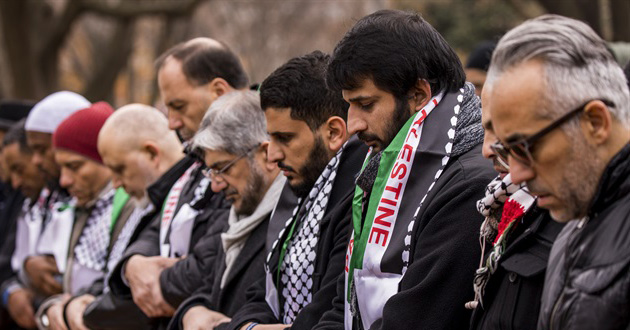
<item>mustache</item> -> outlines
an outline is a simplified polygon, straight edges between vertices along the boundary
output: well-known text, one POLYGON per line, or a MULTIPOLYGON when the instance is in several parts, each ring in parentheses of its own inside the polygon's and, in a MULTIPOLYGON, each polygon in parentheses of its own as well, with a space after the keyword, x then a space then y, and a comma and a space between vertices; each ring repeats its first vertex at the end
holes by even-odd
POLYGON ((357 135, 357 137, 361 140, 365 142, 375 140, 379 140, 379 138, 375 135, 370 133, 362 132, 358 132, 357 135))
POLYGON ((297 173, 293 167, 287 165, 282 162, 278 162, 277 165, 280 169, 297 173))
POLYGON ((509 169, 504 166, 503 165, 498 159, 499 158, 496 157, 492 158, 493 164, 496 167, 494 168, 498 168, 502 169, 505 173, 509 172, 509 169))

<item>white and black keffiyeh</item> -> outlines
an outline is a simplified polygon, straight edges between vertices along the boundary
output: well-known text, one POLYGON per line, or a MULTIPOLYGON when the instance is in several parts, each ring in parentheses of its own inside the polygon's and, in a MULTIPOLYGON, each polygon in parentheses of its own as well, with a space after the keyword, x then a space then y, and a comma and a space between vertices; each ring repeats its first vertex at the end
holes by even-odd
POLYGON ((536 198, 530 194, 525 184, 514 184, 511 179, 511 175, 507 174, 503 179, 499 176, 492 181, 486 188, 485 196, 477 202, 478 212, 484 215, 485 219, 480 228, 480 239, 481 253, 480 265, 476 272, 474 282, 475 300, 467 303, 465 308, 474 309, 481 303, 485 288, 490 276, 496 271, 500 259, 507 247, 508 238, 527 212, 534 204, 536 198), (492 243, 492 248, 487 258, 485 258, 485 243, 492 243))
MULTIPOLYGON (((318 241, 321 221, 325 213, 339 164, 342 148, 329 162, 309 193, 304 206, 297 232, 289 244, 280 269, 280 280, 283 285, 283 289, 281 293, 285 300, 283 308, 284 313, 282 321, 286 324, 292 324, 300 311, 311 302, 313 282, 312 277, 314 272, 318 241)), ((298 209, 303 204, 299 202, 298 209)))
POLYGON ((92 210, 87 220, 74 252, 77 262, 84 267, 99 271, 104 270, 110 241, 110 231, 113 202, 115 189, 110 189, 96 201, 92 210))
POLYGON ((105 292, 109 291, 108 281, 112 271, 122 256, 129 243, 132 235, 143 217, 154 209, 153 204, 149 203, 145 206, 138 205, 133 211, 124 225, 113 246, 107 261, 107 273, 105 283, 105 292))

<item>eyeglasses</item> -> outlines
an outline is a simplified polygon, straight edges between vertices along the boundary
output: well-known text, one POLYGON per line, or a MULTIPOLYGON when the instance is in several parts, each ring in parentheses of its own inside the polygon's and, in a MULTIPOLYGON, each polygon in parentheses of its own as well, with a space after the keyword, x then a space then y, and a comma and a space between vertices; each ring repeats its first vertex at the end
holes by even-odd
MULTIPOLYGON (((525 166, 531 166, 534 162, 532 154, 532 149, 536 142, 540 140, 544 136, 568 121, 573 117, 582 112, 587 105, 594 100, 589 100, 580 106, 570 111, 535 134, 527 138, 523 138, 503 145, 501 142, 497 142, 491 145, 491 149, 494 151, 502 165, 508 165, 508 156, 510 155, 525 166)), ((607 107, 615 107, 614 103, 607 100, 601 100, 607 107)))
POLYGON ((252 151, 257 148, 260 144, 257 144, 257 145, 249 149, 248 151, 229 162, 219 170, 212 168, 206 168, 202 170, 202 174, 206 177, 212 179, 210 180, 215 180, 219 177, 224 180, 223 175, 223 174, 227 172, 233 165, 241 159, 245 157, 252 151))

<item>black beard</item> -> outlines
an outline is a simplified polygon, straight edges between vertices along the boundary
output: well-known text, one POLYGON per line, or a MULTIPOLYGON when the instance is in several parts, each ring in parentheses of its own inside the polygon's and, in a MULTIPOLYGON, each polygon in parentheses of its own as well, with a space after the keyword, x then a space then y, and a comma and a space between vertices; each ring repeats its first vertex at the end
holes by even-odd
POLYGON ((315 137, 314 145, 305 164, 298 171, 302 176, 303 179, 301 183, 294 185, 289 184, 291 189, 297 197, 305 199, 330 160, 323 139, 319 135, 315 137))
POLYGON ((390 122, 383 138, 383 151, 390 144, 401 129, 411 116, 409 109, 409 105, 406 100, 406 98, 401 98, 403 99, 396 98, 396 105, 390 122))

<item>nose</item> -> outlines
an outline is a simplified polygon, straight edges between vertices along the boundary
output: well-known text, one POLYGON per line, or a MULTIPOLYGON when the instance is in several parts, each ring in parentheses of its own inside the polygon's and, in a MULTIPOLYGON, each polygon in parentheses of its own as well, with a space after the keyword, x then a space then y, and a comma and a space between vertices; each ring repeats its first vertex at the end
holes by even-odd
POLYGON ((113 175, 112 178, 112 183, 114 188, 117 189, 123 186, 123 183, 121 179, 118 175, 113 175))
POLYGON ((59 181, 60 186, 64 188, 69 188, 72 184, 73 183, 72 176, 69 174, 67 169, 63 168, 61 170, 59 181))
POLYGON ((520 162, 521 161, 515 160, 512 156, 508 156, 508 160, 510 168, 509 171, 511 175, 512 182, 516 184, 526 183, 526 182, 535 178, 536 174, 531 166, 527 166, 520 162))
POLYGON ((211 188, 214 193, 218 193, 223 190, 227 188, 228 185, 227 184, 224 180, 217 176, 218 177, 213 178, 211 184, 211 188))
POLYGON ((282 151, 276 144, 273 140, 269 142, 268 149, 268 155, 269 161, 274 162, 278 162, 283 160, 284 159, 284 155, 282 151))
POLYGON ((168 123, 169 129, 174 130, 179 129, 183 127, 183 123, 181 119, 181 117, 177 112, 172 110, 168 110, 168 123))
POLYGON ((348 111, 348 133, 351 135, 355 134, 358 132, 365 131, 367 128, 367 123, 362 117, 362 111, 355 106, 351 104, 348 111))
POLYGON ((39 152, 34 152, 31 159, 32 164, 33 164, 38 167, 43 163, 43 159, 42 154, 41 156, 39 152))
POLYGON ((491 159, 496 156, 490 146, 497 141, 493 134, 490 133, 486 131, 484 134, 484 137, 482 149, 482 153, 483 157, 487 159, 491 159))
POLYGON ((11 184, 13 189, 17 190, 20 189, 20 188, 22 184, 22 180, 21 176, 17 175, 12 173, 10 176, 11 184))

